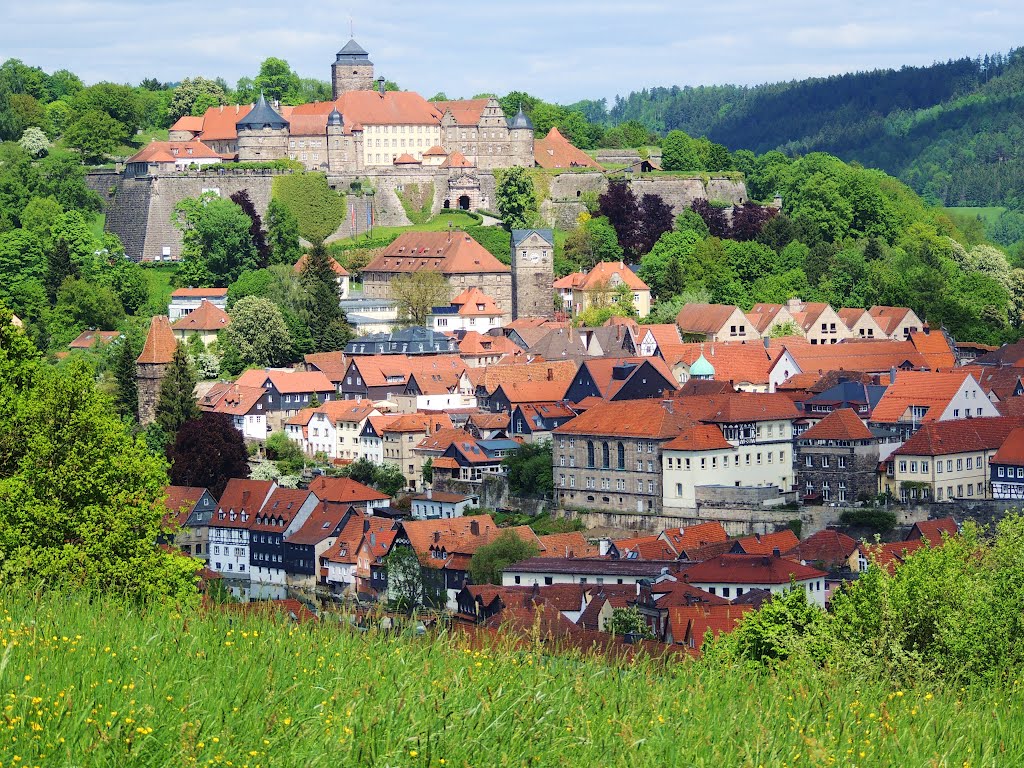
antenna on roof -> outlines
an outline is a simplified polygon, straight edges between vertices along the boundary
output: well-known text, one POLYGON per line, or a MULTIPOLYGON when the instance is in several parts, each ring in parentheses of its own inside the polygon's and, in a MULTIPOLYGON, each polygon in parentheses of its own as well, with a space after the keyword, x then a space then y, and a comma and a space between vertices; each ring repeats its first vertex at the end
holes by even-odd
POLYGON ((354 38, 354 21, 352 17, 350 15, 350 38, 354 38))

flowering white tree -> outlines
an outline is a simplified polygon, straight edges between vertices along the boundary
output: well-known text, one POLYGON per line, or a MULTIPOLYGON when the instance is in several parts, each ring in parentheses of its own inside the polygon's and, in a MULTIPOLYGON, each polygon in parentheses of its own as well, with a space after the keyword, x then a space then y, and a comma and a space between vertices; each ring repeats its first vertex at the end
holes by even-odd
POLYGON ((33 126, 26 129, 18 143, 24 149, 34 157, 40 157, 47 154, 50 144, 44 132, 38 127, 33 126))

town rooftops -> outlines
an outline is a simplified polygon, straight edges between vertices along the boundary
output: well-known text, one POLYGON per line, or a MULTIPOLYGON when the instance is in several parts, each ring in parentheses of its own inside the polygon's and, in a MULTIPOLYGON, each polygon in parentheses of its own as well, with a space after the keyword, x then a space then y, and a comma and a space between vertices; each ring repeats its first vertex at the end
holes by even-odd
POLYGON ((999 449, 1012 431, 1021 424, 1020 419, 1009 417, 987 417, 958 420, 929 422, 925 424, 899 448, 895 451, 893 455, 910 456, 936 456, 999 449))
POLYGON ((692 451, 701 451, 730 449, 734 448, 724 437, 720 427, 713 424, 698 424, 684 431, 677 437, 662 445, 664 450, 692 451))
POLYGON ((873 410, 871 417, 872 422, 897 422, 902 420, 909 408, 926 409, 923 415, 916 416, 917 421, 934 421, 940 419, 946 407, 971 376, 970 372, 960 371, 936 372, 914 371, 901 371, 890 385, 873 410))
POLYGON ((230 325, 230 318, 228 314, 205 298, 203 298, 199 307, 190 313, 181 317, 172 324, 172 330, 187 331, 217 331, 230 325))
POLYGON ((244 372, 236 381, 239 386, 262 387, 269 381, 280 394, 310 393, 332 393, 336 391, 333 383, 322 373, 318 371, 308 372, 273 369, 253 369, 244 372))
POLYGON ((768 383, 771 355, 761 342, 718 342, 688 343, 662 346, 659 340, 659 348, 667 363, 672 366, 680 362, 690 367, 690 377, 703 375, 692 367, 702 355, 712 368, 710 374, 715 376, 716 380, 737 383, 748 383, 752 385, 763 385, 768 383))
POLYGON ((817 569, 772 555, 725 554, 706 561, 687 567, 682 577, 691 584, 754 584, 777 585, 788 584, 791 580, 802 581, 828 575, 817 569))
POLYGON ((321 475, 315 478, 309 485, 309 490, 315 494, 320 500, 336 503, 353 504, 387 500, 391 497, 370 487, 349 478, 326 477, 321 475))
POLYGON ((364 268, 363 272, 409 273, 422 270, 435 271, 450 274, 509 273, 511 268, 502 263, 481 245, 466 233, 458 232, 407 232, 402 234, 364 268))
POLYGON ((851 408, 841 408, 831 412, 822 420, 799 436, 801 441, 822 440, 871 440, 874 436, 851 408))
POLYGON ((578 558, 534 557, 509 566, 505 569, 505 573, 548 573, 574 575, 600 574, 609 576, 642 577, 655 578, 665 572, 673 573, 679 569, 679 563, 673 560, 614 560, 603 558, 578 558))
POLYGON ((359 517, 359 512, 347 504, 326 502, 322 498, 305 522, 296 530, 285 537, 285 543, 295 545, 314 545, 318 544, 326 539, 335 537, 340 531, 339 527, 349 512, 359 517))
POLYGON ((170 364, 177 346, 177 341, 173 334, 168 317, 164 315, 157 315, 152 317, 150 326, 144 346, 142 351, 137 359, 137 364, 170 364))
POLYGON ((608 435, 648 439, 668 439, 676 436, 693 423, 689 417, 672 407, 671 402, 655 399, 598 403, 577 417, 553 430, 558 435, 608 435))
POLYGON ((109 331, 85 330, 69 344, 69 348, 74 349, 89 349, 107 344, 115 340, 121 336, 120 331, 109 331))
POLYGON ((807 563, 820 564, 826 568, 840 567, 846 564, 850 556, 858 547, 857 541, 845 534, 834 530, 826 529, 817 532, 782 554, 787 557, 797 559, 807 563))

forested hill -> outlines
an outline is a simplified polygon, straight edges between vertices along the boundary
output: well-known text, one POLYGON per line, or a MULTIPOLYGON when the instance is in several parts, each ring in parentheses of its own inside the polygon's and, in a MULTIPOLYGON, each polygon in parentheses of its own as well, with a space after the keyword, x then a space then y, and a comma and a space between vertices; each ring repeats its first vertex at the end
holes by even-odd
POLYGON ((1007 205, 1014 208, 1024 207, 1024 48, 1009 53, 894 70, 880 70, 752 87, 724 86, 647 89, 617 98, 607 117, 612 124, 636 119, 660 134, 675 129, 721 143, 733 150, 748 149, 761 153, 775 149, 797 154, 820 151, 882 169, 901 178, 931 202, 947 205, 1007 205))

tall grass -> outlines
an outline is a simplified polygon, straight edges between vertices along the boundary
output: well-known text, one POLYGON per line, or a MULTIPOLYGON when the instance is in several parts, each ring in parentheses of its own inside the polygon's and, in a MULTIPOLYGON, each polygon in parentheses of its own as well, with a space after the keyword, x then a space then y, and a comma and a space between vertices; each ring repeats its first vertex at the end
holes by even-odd
POLYGON ((421 638, 352 632, 336 621, 301 626, 255 617, 130 611, 110 602, 53 596, 39 598, 5 589, 0 595, 0 766, 293 766, 949 766, 1024 765, 1024 700, 1020 688, 895 690, 881 681, 788 667, 769 673, 692 663, 635 662, 619 666, 596 660, 501 647, 474 649, 461 634, 421 638))

